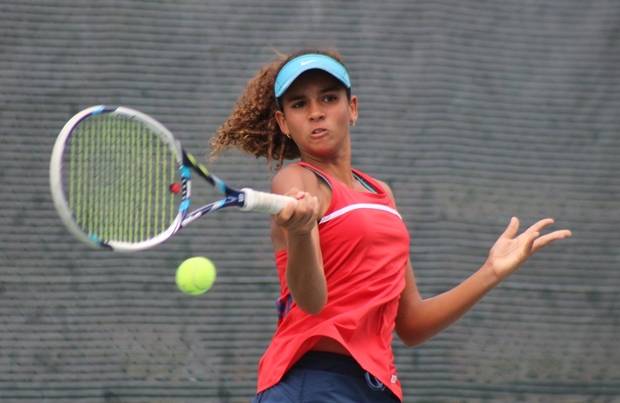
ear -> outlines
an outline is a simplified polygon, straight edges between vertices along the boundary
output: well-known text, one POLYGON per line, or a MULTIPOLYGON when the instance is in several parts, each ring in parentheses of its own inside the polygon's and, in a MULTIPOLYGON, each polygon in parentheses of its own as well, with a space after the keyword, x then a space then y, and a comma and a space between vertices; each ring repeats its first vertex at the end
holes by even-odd
POLYGON ((350 122, 353 122, 353 124, 357 121, 358 117, 358 99, 356 96, 352 95, 349 104, 349 106, 350 122))
POLYGON ((281 110, 277 110, 275 113, 275 118, 282 133, 283 133, 288 137, 290 137, 290 133, 284 114, 281 110))

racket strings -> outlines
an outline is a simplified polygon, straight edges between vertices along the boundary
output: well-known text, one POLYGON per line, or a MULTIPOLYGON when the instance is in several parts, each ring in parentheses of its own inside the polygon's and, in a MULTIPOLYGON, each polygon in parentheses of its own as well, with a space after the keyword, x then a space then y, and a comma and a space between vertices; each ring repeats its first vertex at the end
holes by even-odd
POLYGON ((163 140, 147 126, 139 121, 109 114, 92 117, 83 121, 74 131, 63 166, 69 206, 74 213, 77 224, 96 239, 136 243, 152 238, 166 230, 174 221, 177 214, 178 197, 168 189, 178 177, 178 165, 174 154, 163 140))

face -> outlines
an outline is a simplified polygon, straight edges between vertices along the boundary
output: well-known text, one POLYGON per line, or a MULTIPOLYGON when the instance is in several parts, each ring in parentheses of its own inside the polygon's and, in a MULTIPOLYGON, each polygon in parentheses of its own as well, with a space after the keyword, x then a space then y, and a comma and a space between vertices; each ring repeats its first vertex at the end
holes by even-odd
POLYGON ((349 101, 345 87, 335 78, 329 74, 319 70, 310 70, 299 77, 284 94, 282 98, 282 111, 276 112, 276 118, 282 132, 291 136, 299 148, 303 158, 312 157, 324 158, 336 155, 349 147, 349 125, 357 119, 357 99, 353 95, 349 101))

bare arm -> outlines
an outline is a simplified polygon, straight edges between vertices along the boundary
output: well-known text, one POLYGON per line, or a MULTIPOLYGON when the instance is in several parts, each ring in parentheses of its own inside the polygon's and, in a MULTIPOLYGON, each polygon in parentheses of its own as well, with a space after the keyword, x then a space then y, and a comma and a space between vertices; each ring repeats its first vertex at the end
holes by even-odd
POLYGON ((272 185, 272 191, 276 193, 287 194, 296 198, 297 202, 286 206, 279 214, 275 215, 273 220, 272 237, 275 249, 286 248, 288 257, 286 272, 287 285, 296 304, 307 313, 314 314, 319 313, 327 302, 327 289, 320 248, 317 223, 322 203, 316 195, 318 191, 314 174, 302 168, 296 167, 286 168, 275 176, 272 185))
MULTIPOLYGON (((549 218, 538 221, 518 236, 519 220, 514 216, 506 229, 493 246, 485 263, 469 277, 453 288, 434 297, 422 299, 416 284, 414 272, 409 260, 405 269, 405 288, 401 295, 396 321, 396 332, 404 343, 409 346, 418 345, 455 322, 474 306, 482 297, 520 267, 529 257, 542 248, 557 240, 572 236, 570 230, 559 230, 541 236, 540 232, 555 221, 549 218)), ((394 199, 391 190, 386 184, 382 183, 389 195, 394 199)))
POLYGON ((506 229, 493 246, 485 263, 473 274, 457 286, 448 291, 428 299, 422 299, 417 288, 411 263, 407 263, 406 274, 406 285, 401 297, 396 323, 396 331, 405 344, 410 346, 419 344, 436 334, 453 323, 464 314, 489 291, 515 271, 532 255, 541 248, 557 240, 570 237, 571 232, 567 230, 560 230, 541 236, 540 231, 553 223, 553 219, 544 219, 539 221, 518 236, 519 219, 513 217, 506 229))
POLYGON ((456 321, 463 315, 490 290, 498 283, 496 277, 484 266, 460 284, 446 292, 430 298, 422 299, 416 286, 414 274, 410 262, 408 262, 405 275, 406 284, 405 289, 401 296, 396 322, 396 332, 406 345, 411 346, 420 344, 456 321))

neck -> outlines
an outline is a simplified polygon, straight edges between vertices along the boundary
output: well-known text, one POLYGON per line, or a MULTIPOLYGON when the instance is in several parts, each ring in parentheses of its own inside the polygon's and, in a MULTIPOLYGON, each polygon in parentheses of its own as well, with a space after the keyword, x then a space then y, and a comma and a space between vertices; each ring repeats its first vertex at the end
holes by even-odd
POLYGON ((351 154, 350 145, 342 148, 336 155, 326 158, 326 157, 311 155, 301 155, 301 161, 306 162, 324 171, 348 186, 352 188, 355 181, 352 174, 351 154))

